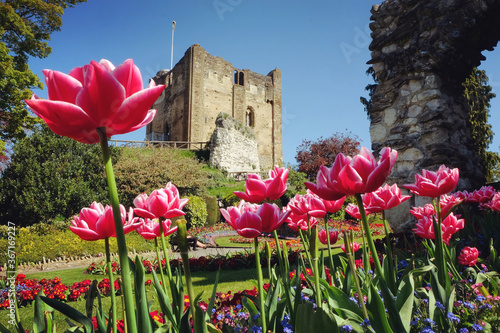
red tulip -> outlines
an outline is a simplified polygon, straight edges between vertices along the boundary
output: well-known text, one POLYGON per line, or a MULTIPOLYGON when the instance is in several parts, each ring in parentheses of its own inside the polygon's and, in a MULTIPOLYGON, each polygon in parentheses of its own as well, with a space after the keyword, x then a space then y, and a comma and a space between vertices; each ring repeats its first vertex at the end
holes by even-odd
POLYGON ((26 101, 30 109, 47 123, 51 130, 60 135, 70 137, 82 143, 95 143, 100 142, 97 128, 104 128, 107 136, 127 133, 140 128, 152 121, 157 111, 149 109, 164 90, 164 85, 156 86, 152 80, 148 88, 143 89, 142 78, 139 70, 130 59, 115 68, 109 61, 103 59, 100 63, 93 61, 88 65, 75 68, 68 74, 50 70, 43 71, 48 89, 48 99, 39 99, 34 95, 32 99, 26 101))
MULTIPOLYGON (((321 243, 327 245, 328 243, 327 234, 325 229, 319 230, 318 237, 321 243)), ((338 231, 329 231, 328 235, 330 240, 330 245, 332 245, 336 243, 338 239, 339 233, 338 231)))
MULTIPOLYGON (((156 221, 148 218, 144 219, 140 219, 143 221, 141 225, 137 230, 137 231, 144 239, 148 240, 156 238, 161 236, 160 228, 160 224, 156 221)), ((171 220, 166 219, 161 222, 162 224, 164 236, 167 236, 177 231, 177 226, 171 229, 171 220)))
POLYGON ((265 200, 277 200, 285 193, 287 188, 286 184, 288 175, 288 169, 276 167, 269 171, 269 179, 261 180, 261 176, 254 174, 250 174, 245 184, 245 192, 235 191, 234 194, 245 201, 253 203, 259 203, 265 200))
MULTIPOLYGON (((358 252, 357 251, 361 248, 361 244, 356 242, 352 242, 351 244, 350 242, 350 246, 352 253, 358 252)), ((345 252, 346 252, 346 249, 345 244, 342 244, 341 247, 342 251, 345 252)))
MULTIPOLYGON (((70 230, 84 240, 93 241, 103 239, 110 237, 116 237, 116 233, 113 214, 112 207, 108 205, 105 208, 101 203, 93 202, 89 208, 83 208, 78 216, 75 215, 71 223, 70 230)), ((129 209, 128 220, 126 210, 121 204, 120 209, 125 234, 134 230, 140 226, 140 223, 136 223, 139 218, 133 218, 133 210, 129 209)))
POLYGON ((426 170, 422 170, 422 175, 417 174, 415 177, 416 181, 414 184, 407 184, 403 186, 411 191, 411 192, 420 196, 436 198, 444 194, 451 192, 457 185, 459 178, 459 172, 458 168, 450 169, 442 164, 436 172, 426 170))
POLYGON ((309 227, 312 227, 318 224, 319 222, 316 218, 312 217, 309 218, 309 223, 306 216, 298 216, 292 213, 291 213, 287 219, 286 221, 288 225, 291 229, 295 231, 299 231, 299 229, 304 231, 309 229, 309 227))
MULTIPOLYGON (((342 207, 345 201, 345 196, 338 200, 325 200, 320 198, 320 200, 322 200, 326 210, 329 213, 335 213, 339 211, 342 207)), ((319 196, 318 196, 311 191, 307 189, 307 193, 315 196, 319 198, 319 196)))
POLYGON ((380 161, 377 162, 371 152, 363 146, 360 153, 352 158, 346 157, 342 154, 338 154, 331 168, 321 166, 317 176, 317 184, 307 182, 305 185, 313 192, 325 200, 337 200, 347 195, 373 192, 385 182, 394 164, 397 157, 397 151, 391 149, 386 147, 380 151, 380 161))
MULTIPOLYGON (((360 214, 358 205, 354 204, 351 203, 346 206, 345 211, 351 216, 357 219, 361 219, 361 214, 360 214)), ((371 213, 365 209, 365 214, 368 215, 371 213)))
POLYGON ((153 219, 162 217, 165 218, 171 218, 186 215, 181 209, 185 206, 189 199, 180 199, 178 190, 175 185, 174 185, 169 182, 165 188, 153 191, 150 196, 144 193, 141 194, 135 198, 133 202, 135 206, 134 213, 139 216, 146 218, 153 219))
POLYGON ((316 195, 311 192, 304 195, 296 194, 289 202, 287 206, 289 211, 290 209, 293 214, 299 216, 303 216, 303 218, 307 218, 307 214, 310 217, 323 218, 326 214, 326 209, 323 200, 316 195))
MULTIPOLYGON (((464 220, 457 218, 452 212, 441 222, 442 234, 442 238, 444 243, 448 245, 452 235, 459 230, 464 228, 464 220)), ((417 221, 416 228, 412 230, 419 236, 426 239, 435 239, 435 235, 433 225, 433 216, 426 215, 417 221)))
POLYGON ((458 262, 462 265, 467 266, 474 266, 477 262, 477 258, 478 260, 479 253, 478 249, 474 247, 470 247, 466 246, 462 250, 458 258, 458 262))
POLYGON ((492 210, 496 211, 500 211, 500 192, 499 192, 495 194, 489 203, 484 204, 484 206, 489 208, 492 210))
POLYGON ((467 201, 468 202, 485 203, 491 201, 491 200, 496 193, 496 190, 491 186, 484 186, 479 189, 480 190, 475 190, 471 193, 468 194, 466 202, 467 201))
POLYGON ((260 205, 249 203, 242 200, 237 207, 232 206, 227 209, 221 209, 221 213, 226 220, 237 233, 242 236, 248 238, 254 238, 259 236, 263 232, 271 232, 279 228, 289 215, 289 211, 281 212, 278 206, 274 204, 265 203, 260 205))

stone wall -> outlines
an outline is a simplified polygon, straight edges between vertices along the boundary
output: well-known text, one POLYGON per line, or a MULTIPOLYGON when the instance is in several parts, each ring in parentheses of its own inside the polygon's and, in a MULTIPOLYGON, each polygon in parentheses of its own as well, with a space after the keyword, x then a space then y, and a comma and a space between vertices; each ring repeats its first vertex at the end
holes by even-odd
MULTIPOLYGON (((484 58, 482 50, 492 50, 500 38, 500 0, 457 0, 435 1, 407 0, 388 0, 373 7, 370 27, 372 31, 371 58, 369 62, 374 68, 379 84, 372 98, 373 106, 370 116, 371 121, 370 130, 373 151, 377 151, 386 145, 399 151, 399 157, 388 182, 402 184, 414 182, 414 175, 424 169, 436 170, 441 164, 460 169, 461 178, 458 189, 472 189, 484 184, 484 170, 475 152, 470 129, 468 108, 462 95, 463 89, 462 84, 472 71, 484 58)), ((421 202, 408 202, 388 216, 394 229, 403 229, 403 225, 409 222, 408 208, 421 202)))
POLYGON ((212 134, 210 146, 210 164, 228 172, 249 173, 260 173, 260 167, 257 141, 251 129, 247 127, 227 114, 221 112, 216 120, 216 128, 212 134))
POLYGON ((171 71, 160 71, 154 79, 157 84, 167 84, 165 91, 154 106, 157 110, 157 115, 151 124, 147 126, 147 136, 151 140, 202 142, 209 141, 215 128, 215 121, 218 114, 222 112, 226 113, 247 126, 252 128, 258 143, 260 165, 270 169, 276 164, 282 164, 281 80, 281 73, 279 69, 272 70, 268 75, 259 74, 246 69, 237 69, 229 62, 220 57, 211 55, 199 45, 195 44, 188 49, 185 54, 171 71))

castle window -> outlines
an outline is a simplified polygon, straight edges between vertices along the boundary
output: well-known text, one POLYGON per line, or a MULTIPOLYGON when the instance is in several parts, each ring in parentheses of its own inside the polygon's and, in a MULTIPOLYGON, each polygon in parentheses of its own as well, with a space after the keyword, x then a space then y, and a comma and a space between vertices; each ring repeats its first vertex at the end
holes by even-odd
POLYGON ((247 110, 246 115, 246 126, 250 127, 254 127, 255 125, 254 113, 253 109, 249 107, 247 110))
POLYGON ((233 83, 235 84, 242 85, 243 87, 244 83, 244 73, 237 70, 234 70, 234 78, 233 83))
POLYGON ((170 128, 167 121, 165 121, 165 130, 163 134, 163 141, 170 141, 171 137, 170 128))

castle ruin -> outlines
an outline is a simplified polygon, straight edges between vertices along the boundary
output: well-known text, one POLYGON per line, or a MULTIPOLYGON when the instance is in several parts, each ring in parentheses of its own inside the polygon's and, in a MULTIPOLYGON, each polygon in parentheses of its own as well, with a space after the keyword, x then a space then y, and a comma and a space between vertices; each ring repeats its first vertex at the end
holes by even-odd
POLYGON ((165 84, 166 88, 154 106, 157 111, 156 117, 147 127, 147 138, 151 141, 209 142, 216 127, 217 116, 221 113, 225 113, 250 128, 253 132, 257 141, 260 168, 265 171, 278 164, 282 165, 282 126, 281 73, 279 69, 274 69, 267 75, 258 74, 247 69, 238 69, 222 58, 211 55, 199 45, 195 44, 188 49, 171 71, 165 70, 158 72, 154 79, 157 84, 165 84))

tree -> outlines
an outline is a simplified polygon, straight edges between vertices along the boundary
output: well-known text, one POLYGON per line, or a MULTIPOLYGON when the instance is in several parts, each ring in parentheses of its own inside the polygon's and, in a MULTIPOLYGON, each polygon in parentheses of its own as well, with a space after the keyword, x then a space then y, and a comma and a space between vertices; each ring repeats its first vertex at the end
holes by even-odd
POLYGON ((488 85, 488 78, 485 71, 474 68, 470 76, 463 82, 464 94, 470 109, 470 121, 472 133, 472 137, 479 156, 484 166, 484 171, 487 182, 493 181, 495 172, 500 162, 500 156, 496 153, 487 150, 492 141, 494 135, 491 124, 488 123, 490 104, 490 100, 497 96, 492 92, 492 87, 488 85))
MULTIPOLYGON (((25 226, 40 222, 49 222, 58 216, 68 218, 79 212, 81 208, 89 206, 93 201, 106 203, 108 199, 107 185, 102 164, 100 145, 86 145, 69 138, 56 135, 45 125, 37 125, 32 134, 18 141, 14 146, 11 161, 0 179, 0 224, 5 224, 9 221, 14 223, 18 226, 25 226)), ((111 147, 114 161, 118 155, 119 148, 111 147)))
POLYGON ((18 140, 24 137, 26 129, 32 129, 39 120, 30 115, 23 101, 31 97, 31 88, 44 88, 39 79, 29 68, 28 63, 29 57, 46 58, 52 51, 48 43, 51 33, 59 31, 62 25, 62 16, 65 9, 88 0, 1 0, 0 5, 0 148, 5 148, 5 141, 12 140, 18 140))
POLYGON ((333 164, 337 155, 341 153, 347 156, 352 156, 358 153, 360 148, 360 144, 358 136, 348 133, 335 133, 332 137, 326 138, 321 137, 316 141, 303 140, 301 144, 297 149, 296 159, 299 165, 297 171, 305 173, 310 180, 314 180, 321 165, 329 167, 333 164))

